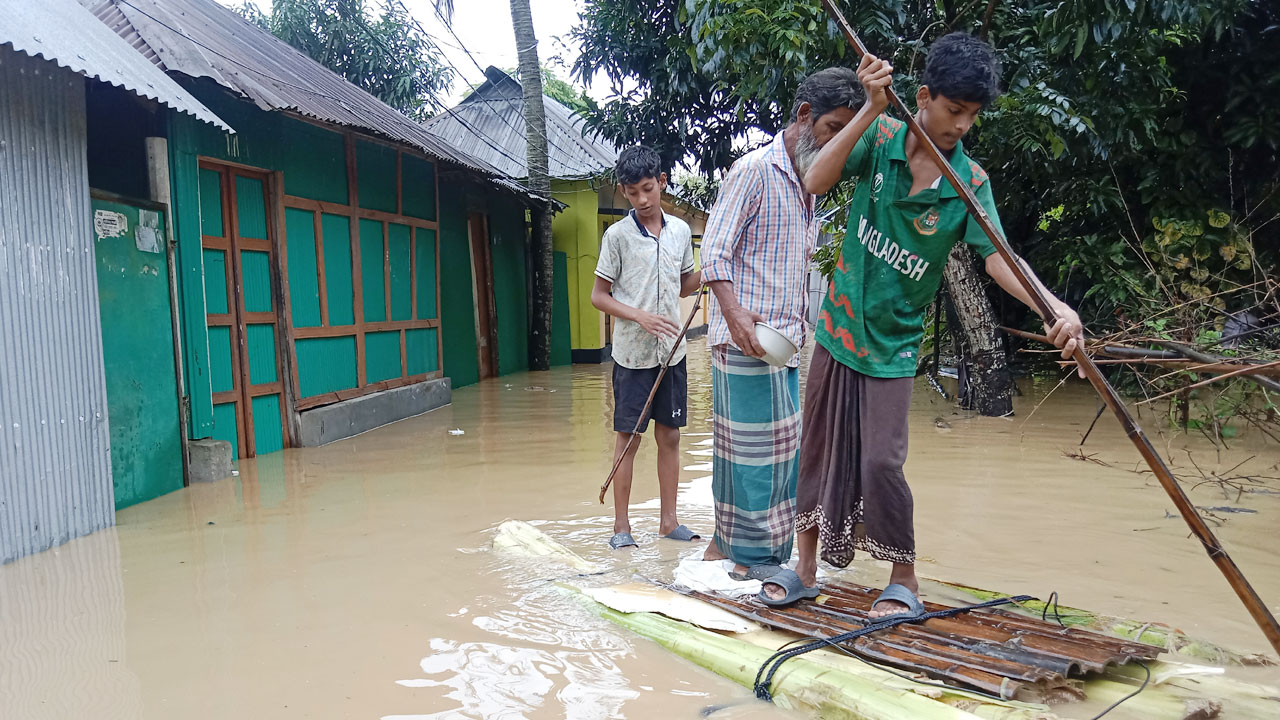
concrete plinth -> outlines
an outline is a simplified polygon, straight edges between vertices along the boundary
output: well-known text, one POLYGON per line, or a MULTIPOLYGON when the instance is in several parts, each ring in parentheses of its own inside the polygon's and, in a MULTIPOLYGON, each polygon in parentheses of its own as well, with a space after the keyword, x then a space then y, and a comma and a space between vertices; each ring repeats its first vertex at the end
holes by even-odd
POLYGON ((232 475, 234 458, 231 444, 223 440, 209 439, 193 440, 188 443, 189 457, 188 479, 190 483, 203 483, 219 481, 232 475))
POLYGON ((448 377, 399 388, 392 389, 306 411, 300 414, 301 426, 301 446, 314 447, 351 437, 387 424, 425 413, 448 404, 451 400, 451 385, 448 377))

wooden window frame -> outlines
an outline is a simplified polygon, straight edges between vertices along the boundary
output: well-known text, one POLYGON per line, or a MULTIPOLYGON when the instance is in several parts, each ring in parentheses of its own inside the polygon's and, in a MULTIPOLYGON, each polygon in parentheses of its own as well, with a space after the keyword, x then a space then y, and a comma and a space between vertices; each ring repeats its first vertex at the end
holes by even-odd
MULTIPOLYGON (((282 207, 307 211, 313 213, 321 323, 318 327, 294 328, 290 319, 290 358, 296 410, 301 411, 386 390, 443 378, 443 340, 441 336, 440 245, 439 161, 378 139, 348 131, 344 133, 348 187, 347 205, 282 194, 282 207), (354 337, 356 341, 357 387, 308 397, 302 397, 297 366, 296 340, 330 337, 354 337), (354 324, 330 326, 323 256, 323 238, 321 218, 324 213, 348 218, 351 250, 354 324), (356 140, 391 147, 396 150, 396 213, 360 208, 359 203, 356 140), (365 322, 363 274, 359 225, 362 219, 381 223, 383 232, 383 254, 385 321, 365 322), (409 320, 392 321, 389 245, 390 223, 410 227, 410 273, 411 303, 409 320), (432 163, 435 188, 435 221, 404 215, 403 158, 407 155, 432 163), (373 383, 366 381, 366 337, 369 333, 396 332, 400 334, 401 376, 373 383), (429 229, 435 233, 435 318, 418 319, 418 232, 429 229), (419 329, 436 329, 437 370, 410 375, 407 361, 407 331, 419 329)), ((281 253, 280 270, 287 286, 289 271, 281 253)), ((278 221, 283 231, 283 221, 278 221)))

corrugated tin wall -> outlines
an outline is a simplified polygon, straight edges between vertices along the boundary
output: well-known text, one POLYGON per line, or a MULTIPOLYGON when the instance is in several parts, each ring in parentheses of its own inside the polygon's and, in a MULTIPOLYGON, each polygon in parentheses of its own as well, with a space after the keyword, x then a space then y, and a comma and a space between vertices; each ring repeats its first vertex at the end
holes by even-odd
POLYGON ((108 442, 107 409, 87 168, 84 78, 48 63, 0 48, 0 564, 111 525, 114 518, 108 442))

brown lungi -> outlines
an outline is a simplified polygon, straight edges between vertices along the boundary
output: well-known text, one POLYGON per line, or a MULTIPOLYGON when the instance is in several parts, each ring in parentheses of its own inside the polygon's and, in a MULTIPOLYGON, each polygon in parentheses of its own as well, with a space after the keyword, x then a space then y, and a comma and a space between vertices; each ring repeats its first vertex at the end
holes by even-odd
POLYGON ((912 495, 902 470, 907 454, 908 418, 913 378, 877 378, 864 375, 836 361, 820 344, 813 352, 805 393, 797 495, 797 532, 818 527, 822 559, 834 566, 847 567, 859 548, 877 559, 908 564, 915 562, 912 495))

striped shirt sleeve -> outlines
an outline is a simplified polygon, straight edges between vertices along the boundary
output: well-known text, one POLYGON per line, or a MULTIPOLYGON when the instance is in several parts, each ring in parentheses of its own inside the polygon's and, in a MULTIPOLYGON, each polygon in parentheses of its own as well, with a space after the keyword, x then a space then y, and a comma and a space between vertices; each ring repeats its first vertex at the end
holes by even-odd
POLYGON ((754 220, 762 199, 763 185, 758 171, 752 163, 739 163, 732 168, 723 181, 720 192, 705 229, 701 249, 704 282, 733 281, 732 263, 736 248, 747 226, 754 220))

